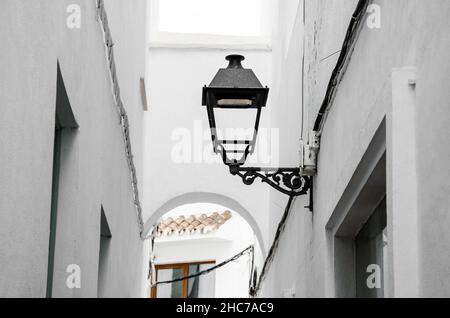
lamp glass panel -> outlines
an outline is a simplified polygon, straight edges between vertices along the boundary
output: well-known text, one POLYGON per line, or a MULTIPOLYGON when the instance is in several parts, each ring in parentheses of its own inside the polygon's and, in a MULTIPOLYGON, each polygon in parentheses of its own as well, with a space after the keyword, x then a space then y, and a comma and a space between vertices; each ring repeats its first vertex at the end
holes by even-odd
POLYGON ((248 106, 252 106, 253 103, 252 100, 248 99, 221 99, 217 101, 218 106, 230 106, 237 105, 248 106))
POLYGON ((216 122, 217 136, 219 140, 240 141, 252 141, 255 131, 254 129, 257 117, 258 109, 254 108, 249 109, 245 108, 240 109, 222 108, 215 108, 214 113, 216 122))

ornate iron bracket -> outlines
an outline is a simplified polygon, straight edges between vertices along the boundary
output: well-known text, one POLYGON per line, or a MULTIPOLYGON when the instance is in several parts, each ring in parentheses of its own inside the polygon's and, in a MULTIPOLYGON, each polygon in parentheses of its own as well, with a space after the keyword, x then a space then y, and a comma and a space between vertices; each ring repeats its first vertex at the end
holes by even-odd
MULTIPOLYGON (((240 176, 244 184, 251 185, 259 178, 264 183, 268 184, 277 190, 289 196, 294 197, 307 194, 309 189, 312 193, 312 177, 302 176, 299 168, 253 168, 242 167, 238 165, 229 165, 231 175, 240 176)), ((312 211, 312 200, 309 207, 312 211)))
POLYGON ((309 206, 304 206, 312 212, 313 210, 313 178, 309 176, 302 176, 300 168, 272 168, 250 167, 243 167, 243 166, 249 153, 247 149, 244 153, 242 158, 238 160, 228 158, 227 153, 223 147, 219 147, 219 152, 221 154, 224 164, 228 166, 232 175, 241 177, 244 184, 251 185, 259 178, 263 183, 267 183, 275 189, 291 197, 295 197, 308 194, 309 190, 310 202, 309 206))

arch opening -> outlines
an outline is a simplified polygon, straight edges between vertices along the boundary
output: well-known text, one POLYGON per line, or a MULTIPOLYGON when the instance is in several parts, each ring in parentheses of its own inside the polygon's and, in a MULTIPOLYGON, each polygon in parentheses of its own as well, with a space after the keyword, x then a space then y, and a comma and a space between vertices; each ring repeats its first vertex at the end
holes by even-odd
POLYGON ((257 271, 264 254, 264 248, 260 231, 253 217, 236 201, 224 196, 210 193, 192 193, 172 199, 159 208, 145 224, 146 235, 153 231, 155 238, 151 256, 153 267, 154 282, 170 281, 206 270, 225 261, 227 264, 198 277, 176 282, 154 286, 151 291, 151 297, 158 298, 203 298, 218 297, 222 298, 249 297, 249 282, 256 267, 257 271), (226 262, 231 258, 247 250, 244 254, 231 262, 226 262), (254 247, 252 252, 248 252, 250 246, 254 247))
POLYGON ((146 222, 144 228, 144 236, 150 235, 154 226, 164 215, 180 206, 192 204, 205 203, 214 204, 222 206, 237 213, 249 224, 253 231, 261 248, 261 252, 263 256, 267 255, 261 230, 253 217, 247 209, 242 206, 239 202, 229 197, 220 194, 204 192, 194 192, 192 193, 188 193, 175 197, 168 201, 157 209, 154 212, 146 222))

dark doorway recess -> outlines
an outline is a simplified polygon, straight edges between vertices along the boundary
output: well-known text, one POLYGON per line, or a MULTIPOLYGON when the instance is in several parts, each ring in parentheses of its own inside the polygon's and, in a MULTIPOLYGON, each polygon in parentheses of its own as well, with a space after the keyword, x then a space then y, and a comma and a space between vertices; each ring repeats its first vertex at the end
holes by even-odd
POLYGON ((58 61, 57 66, 56 104, 55 111, 55 115, 53 151, 53 161, 51 207, 50 216, 49 246, 48 261, 47 280, 46 297, 51 299, 53 290, 53 281, 55 257, 56 235, 58 208, 59 189, 61 170, 61 151, 64 144, 64 130, 78 128, 69 100, 63 79, 60 66, 58 61))

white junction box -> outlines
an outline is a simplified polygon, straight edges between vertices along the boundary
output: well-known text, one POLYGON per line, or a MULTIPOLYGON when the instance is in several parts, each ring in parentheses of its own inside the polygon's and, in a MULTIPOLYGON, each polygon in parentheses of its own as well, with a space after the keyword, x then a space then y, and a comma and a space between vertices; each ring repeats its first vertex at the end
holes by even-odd
POLYGON ((320 146, 320 137, 313 130, 310 134, 308 142, 301 140, 300 157, 301 163, 300 161, 300 166, 302 170, 302 175, 307 176, 315 176, 317 172, 317 157, 320 146))

